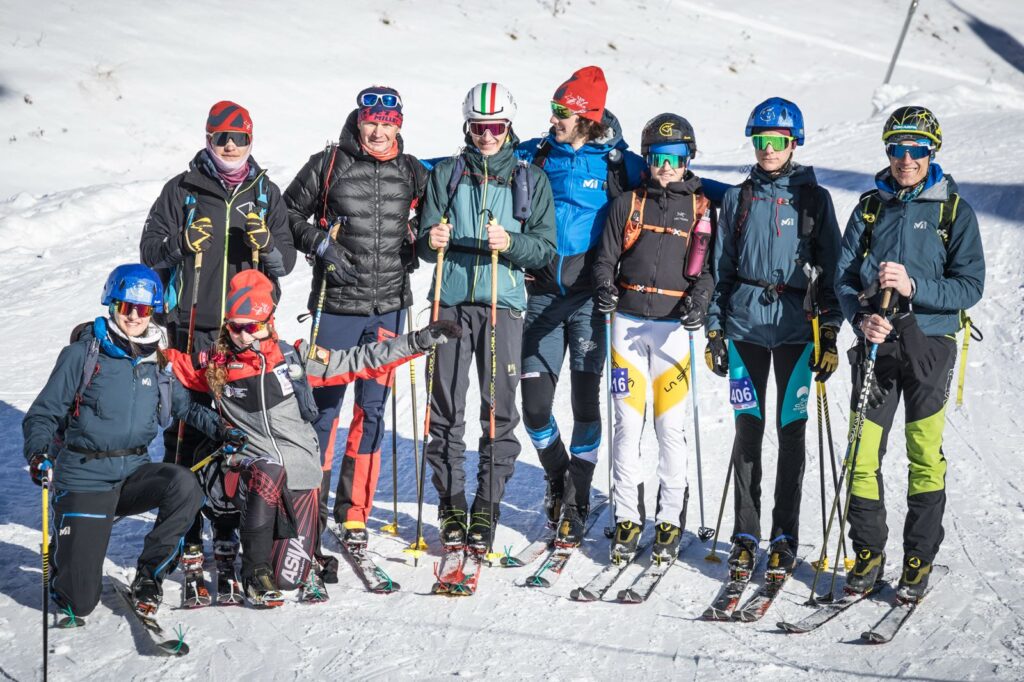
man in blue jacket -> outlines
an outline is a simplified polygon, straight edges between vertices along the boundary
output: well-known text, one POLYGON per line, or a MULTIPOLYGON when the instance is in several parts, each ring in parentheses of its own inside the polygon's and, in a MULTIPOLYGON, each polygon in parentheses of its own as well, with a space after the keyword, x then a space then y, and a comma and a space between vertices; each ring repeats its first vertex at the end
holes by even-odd
POLYGON ((887 120, 882 135, 889 163, 875 178, 876 189, 864 195, 847 223, 836 275, 836 292, 845 318, 852 324, 860 341, 849 353, 853 367, 853 410, 865 381, 864 362, 868 346, 877 344, 877 358, 853 470, 849 510, 850 539, 857 554, 855 568, 847 575, 846 590, 865 593, 882 577, 888 531, 884 504, 881 461, 901 395, 904 401, 906 450, 909 461, 908 507, 903 536, 904 565, 897 590, 900 601, 919 601, 926 591, 932 563, 943 538, 946 462, 942 449, 945 412, 956 353, 955 335, 960 327, 961 312, 977 303, 983 294, 985 263, 978 223, 973 209, 957 195, 957 183, 932 161, 942 144, 942 130, 933 113, 924 107, 912 106, 898 108, 887 120), (880 304, 884 290, 891 288, 897 312, 890 318, 880 304))
POLYGON ((522 395, 524 423, 546 473, 547 487, 544 504, 550 525, 558 524, 559 543, 579 545, 589 507, 590 488, 601 440, 600 379, 605 357, 604 317, 594 306, 591 272, 610 199, 639 184, 646 165, 638 155, 628 151, 618 121, 604 106, 608 88, 601 68, 589 65, 576 71, 552 96, 549 135, 520 144, 516 155, 544 169, 550 182, 555 205, 557 232, 557 256, 547 267, 528 271, 528 303, 523 340, 522 395), (571 401, 574 421, 569 451, 565 446, 552 413, 553 398, 567 349, 570 360, 571 401))

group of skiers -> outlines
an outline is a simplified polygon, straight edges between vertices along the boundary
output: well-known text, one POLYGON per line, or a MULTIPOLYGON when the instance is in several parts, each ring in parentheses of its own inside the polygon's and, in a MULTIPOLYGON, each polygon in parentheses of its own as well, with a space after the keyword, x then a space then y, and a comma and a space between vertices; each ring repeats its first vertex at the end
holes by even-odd
POLYGON ((736 427, 731 457, 736 506, 729 567, 750 572, 762 538, 768 540, 769 566, 789 573, 796 567, 809 388, 839 369, 838 332, 844 320, 854 327, 852 410, 863 420, 847 509, 856 560, 846 589, 865 592, 883 573, 887 535, 880 466, 898 401, 904 399, 910 478, 900 595, 919 600, 942 537, 945 468, 941 436, 962 311, 981 299, 985 261, 975 214, 934 159, 943 142, 938 120, 923 107, 901 107, 888 118, 881 137, 889 160, 840 233, 830 195, 793 156, 806 139, 802 114, 796 104, 774 96, 753 108, 745 128, 757 164, 736 188, 700 178, 689 168, 698 146, 692 124, 675 113, 659 114, 642 128, 640 155, 628 151, 619 122, 606 107, 607 85, 600 67, 580 68, 553 92, 549 134, 524 142, 514 133, 517 105, 507 87, 491 81, 473 86, 462 103, 464 148, 452 158, 423 162, 404 152, 402 98, 389 86, 362 89, 336 143, 310 157, 283 194, 252 157, 253 125, 248 112, 235 102, 217 102, 208 113, 205 147, 162 190, 143 227, 139 262, 113 270, 100 297, 108 315, 79 326, 24 420, 25 451, 33 481, 52 486, 54 513, 51 596, 59 608, 76 617, 90 614, 99 598, 102 561, 115 517, 160 508, 130 588, 138 611, 152 614, 160 604, 162 580, 180 563, 186 572, 186 606, 211 603, 203 578, 203 514, 211 520, 218 600, 267 607, 282 604, 282 590, 300 588, 304 599, 326 599, 325 582, 337 581, 337 560, 319 549, 330 512, 348 548, 365 549, 384 433, 384 409, 397 364, 429 352, 425 456, 439 500, 439 533, 444 546, 490 552, 505 489, 520 451, 516 394, 520 381, 524 425, 546 474, 543 509, 561 547, 582 544, 602 437, 602 374, 614 406, 612 560, 631 561, 647 520, 640 443, 651 392, 658 445, 658 487, 653 544, 654 559, 674 559, 683 533, 690 454, 683 406, 691 388, 693 332, 706 329, 708 369, 728 380, 736 427), (313 266, 310 341, 281 342, 274 325, 280 278, 292 271, 299 250, 313 266), (771 530, 763 536, 760 506, 766 386, 774 364, 779 452, 771 530), (480 453, 474 499, 467 499, 464 440, 470 365, 475 361, 480 395, 480 453), (412 333, 410 274, 421 260, 434 265, 432 323, 412 333), (347 383, 355 383, 355 402, 332 511, 327 507, 340 409, 347 383), (567 448, 552 409, 567 351, 573 424, 567 448), (165 463, 150 462, 146 446, 164 428, 165 463), (241 581, 234 569, 241 544, 241 581))

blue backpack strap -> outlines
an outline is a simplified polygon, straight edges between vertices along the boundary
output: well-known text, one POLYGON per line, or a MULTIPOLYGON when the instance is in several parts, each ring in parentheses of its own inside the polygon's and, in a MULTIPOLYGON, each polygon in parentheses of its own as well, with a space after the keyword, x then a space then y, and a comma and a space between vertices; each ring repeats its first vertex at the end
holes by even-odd
POLYGON ((513 206, 513 217, 525 225, 532 213, 532 202, 537 181, 535 174, 530 169, 530 164, 523 160, 519 160, 512 176, 513 206))
POLYGON ((157 383, 159 395, 158 422, 161 429, 165 429, 171 425, 172 421, 172 380, 173 374, 170 365, 161 370, 157 369, 157 383))
POLYGON ((456 158, 448 184, 447 189, 447 201, 441 217, 447 221, 449 217, 449 212, 457 190, 458 185, 465 171, 465 161, 460 153, 456 158))

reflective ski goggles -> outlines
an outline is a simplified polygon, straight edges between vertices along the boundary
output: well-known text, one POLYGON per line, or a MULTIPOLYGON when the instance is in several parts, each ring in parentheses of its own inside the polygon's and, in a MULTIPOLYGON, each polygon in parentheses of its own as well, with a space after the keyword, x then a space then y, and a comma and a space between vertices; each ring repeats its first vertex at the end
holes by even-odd
POLYGON ((143 318, 150 317, 154 311, 154 306, 150 305, 134 303, 125 301, 115 301, 111 304, 117 312, 123 316, 129 317, 134 310, 139 318, 143 318))
POLYGON ((780 151, 788 147, 795 138, 791 136, 781 135, 776 135, 756 134, 751 137, 755 149, 762 151, 767 150, 770 145, 774 151, 780 151))
POLYGON ((360 107, 374 107, 379 102, 386 108, 401 108, 402 104, 402 100, 398 95, 390 93, 385 93, 367 92, 361 94, 359 101, 360 107))
POLYGON ((499 138, 507 132, 510 124, 508 121, 469 121, 469 128, 470 132, 473 136, 482 137, 489 132, 495 138, 499 138))
POLYGON ((227 145, 229 141, 235 144, 235 146, 242 147, 249 146, 251 141, 250 135, 242 132, 226 131, 222 132, 209 133, 208 135, 213 146, 223 147, 227 145))
POLYGON ((667 162, 672 168, 679 169, 685 167, 689 158, 689 155, 684 155, 669 153, 650 152, 645 157, 649 166, 653 167, 660 168, 667 162))
POLYGON ((919 160, 929 156, 932 152, 932 148, 927 145, 920 145, 898 144, 895 143, 886 145, 886 152, 889 157, 898 159, 902 159, 905 155, 909 154, 911 159, 915 160, 919 160))
POLYGON ((256 321, 250 322, 238 322, 228 321, 226 324, 227 328, 233 333, 237 334, 246 333, 253 335, 268 327, 268 323, 256 321))
POLYGON ((576 115, 576 113, 567 107, 557 102, 553 101, 551 103, 551 110, 554 116, 559 119, 564 120, 576 115))

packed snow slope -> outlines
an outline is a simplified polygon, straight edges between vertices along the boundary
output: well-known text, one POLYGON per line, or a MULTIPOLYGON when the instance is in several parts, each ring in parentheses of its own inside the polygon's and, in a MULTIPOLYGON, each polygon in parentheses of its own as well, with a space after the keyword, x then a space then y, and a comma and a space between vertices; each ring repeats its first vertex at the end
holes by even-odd
MULTIPOLYGON (((952 570, 891 645, 859 646, 858 636, 880 616, 884 605, 866 602, 811 635, 780 635, 774 622, 802 616, 812 572, 802 567, 768 616, 757 625, 711 624, 696 620, 726 573, 692 533, 700 520, 694 461, 686 548, 651 600, 641 606, 573 603, 567 595, 606 563, 607 543, 597 530, 552 590, 522 588, 527 569, 486 569, 475 597, 453 600, 428 595, 438 545, 433 490, 427 492, 425 536, 432 550, 415 569, 401 549, 412 537, 416 515, 409 372, 398 374, 398 506, 401 541, 376 532, 391 519, 392 475, 389 434, 373 521, 372 550, 404 589, 388 598, 368 594, 345 568, 324 606, 288 605, 271 613, 240 609, 173 610, 181 592, 178 575, 167 582, 162 621, 185 626, 193 653, 179 661, 152 656, 109 587, 84 630, 50 632, 52 679, 370 679, 468 677, 580 679, 1024 679, 1023 421, 1017 404, 1024 391, 1019 348, 1023 342, 1024 185, 1019 140, 1024 113, 1024 5, 1017 0, 922 1, 890 86, 878 88, 909 4, 904 0, 787 3, 666 1, 469 3, 464 1, 349 3, 139 3, 6 0, 0 8, 0 239, 0 477, 0 678, 25 681, 40 678, 40 494, 27 478, 19 424, 75 323, 103 313, 97 301, 104 277, 115 264, 135 260, 142 223, 163 182, 182 170, 201 144, 206 111, 218 99, 234 99, 249 108, 255 121, 254 155, 284 187, 305 160, 337 134, 359 88, 376 82, 396 86, 404 96, 406 150, 426 158, 453 153, 461 143, 460 105, 464 93, 479 80, 503 81, 519 100, 516 128, 522 138, 545 132, 550 93, 575 69, 591 63, 604 68, 611 88, 608 100, 635 146, 644 121, 665 109, 686 115, 698 134, 697 173, 738 183, 753 157, 742 128, 753 104, 773 94, 795 100, 806 114, 808 143, 796 153, 832 192, 842 224, 885 160, 879 136, 886 113, 901 104, 933 107, 944 127, 945 145, 937 158, 978 212, 988 261, 985 298, 971 313, 986 340, 971 345, 964 406, 949 408, 944 451, 949 462, 946 537, 938 559, 952 570)), ((732 422, 725 384, 698 364, 705 522, 714 524, 731 444, 732 422)), ((524 431, 523 452, 503 506, 497 546, 523 547, 541 528, 542 472, 524 431)), ((890 527, 891 576, 900 559, 907 470, 899 416, 884 467, 890 527)), ((806 557, 817 553, 822 538, 815 418, 811 418, 802 523, 806 557)), ((308 333, 297 321, 310 285, 310 269, 301 261, 285 281, 279 323, 288 339, 308 333)), ((108 570, 133 567, 151 516, 118 523, 110 543, 108 570)), ((843 452, 851 382, 846 364, 827 385, 837 450, 843 452)), ((764 511, 771 509, 775 437, 769 428, 765 448, 764 511)), ((416 272, 418 325, 423 325, 430 266, 416 272)), ((649 464, 652 500, 656 443, 649 428, 642 445, 649 464)), ((556 412, 564 431, 571 427, 567 391, 560 390, 556 412)), ((424 414, 423 365, 419 364, 417 407, 424 414)), ((732 521, 730 503, 722 527, 727 539, 732 521)), ((475 448, 478 427, 470 424, 467 441, 475 448)), ((603 458, 596 486, 606 490, 603 458)))

